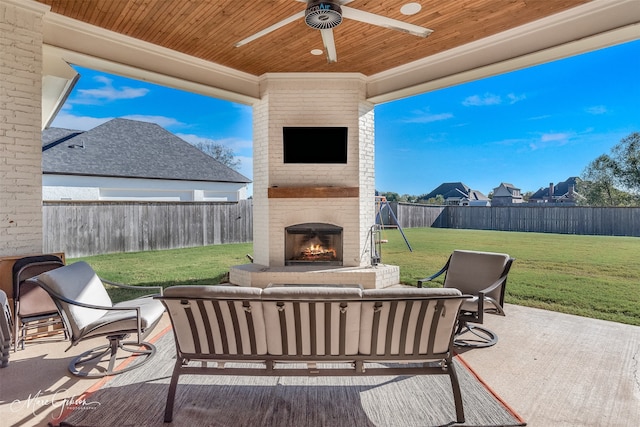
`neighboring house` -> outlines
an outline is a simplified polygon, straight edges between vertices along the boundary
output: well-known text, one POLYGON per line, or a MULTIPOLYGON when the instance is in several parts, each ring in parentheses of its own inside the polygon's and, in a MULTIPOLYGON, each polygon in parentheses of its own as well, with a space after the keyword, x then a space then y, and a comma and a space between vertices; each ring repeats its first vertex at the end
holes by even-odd
POLYGON ((476 190, 473 190, 462 182, 454 182, 452 183, 444 183, 423 197, 426 200, 437 197, 439 194, 443 197, 446 205, 465 206, 490 206, 490 199, 482 193, 476 190))
POLYGON ((575 205, 581 196, 577 193, 576 188, 580 180, 578 177, 569 177, 566 181, 557 183, 556 186, 551 182, 547 188, 541 188, 530 197, 529 202, 532 203, 554 203, 566 205, 575 205))
POLYGON ((518 204, 523 203, 524 200, 520 189, 513 186, 513 184, 503 182, 497 187, 493 189, 493 195, 491 201, 491 206, 509 206, 513 204, 518 204))
POLYGON ((43 200, 130 200, 153 201, 236 201, 247 198, 249 179, 156 124, 124 119, 113 119, 88 131, 79 131, 56 128, 44 129, 42 138, 43 200))

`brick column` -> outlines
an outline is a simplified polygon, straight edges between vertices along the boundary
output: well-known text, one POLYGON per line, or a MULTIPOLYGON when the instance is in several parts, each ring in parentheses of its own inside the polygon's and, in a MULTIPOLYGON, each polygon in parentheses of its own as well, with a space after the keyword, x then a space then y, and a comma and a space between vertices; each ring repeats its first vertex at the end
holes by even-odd
POLYGON ((41 121, 42 49, 43 39, 42 26, 43 16, 50 8, 37 3, 13 0, 0 0, 0 256, 42 252, 43 247, 41 145, 41 121))
POLYGON ((271 268, 284 266, 285 227, 306 222, 329 223, 343 228, 343 261, 345 268, 369 265, 370 259, 368 232, 374 221, 374 130, 373 105, 366 101, 366 90, 363 77, 358 74, 267 74, 261 83, 261 100, 254 108, 254 262, 271 268), (286 126, 348 127, 348 163, 343 165, 325 165, 321 164, 287 165, 283 164, 282 129, 286 126), (290 198, 268 198, 269 188, 310 187, 358 188, 356 197, 290 198))

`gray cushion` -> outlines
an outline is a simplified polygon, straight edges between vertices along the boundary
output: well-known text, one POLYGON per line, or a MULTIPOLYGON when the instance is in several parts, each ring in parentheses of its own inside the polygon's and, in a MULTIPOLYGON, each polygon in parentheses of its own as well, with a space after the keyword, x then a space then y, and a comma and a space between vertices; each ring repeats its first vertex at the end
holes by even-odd
MULTIPOLYGON (((112 307, 112 302, 102 282, 92 268, 85 262, 81 261, 39 274, 36 278, 53 291, 69 299, 86 304, 108 307, 112 307)), ((80 337, 84 329, 93 324, 106 314, 106 310, 100 310, 81 307, 61 302, 63 309, 66 313, 72 330, 72 337, 74 341, 80 337)))
MULTIPOLYGON (((509 259, 509 255, 500 253, 469 251, 457 250, 452 253, 444 285, 445 288, 454 288, 459 289, 463 293, 476 295, 480 291, 490 286, 500 278, 509 259)), ((489 294, 493 299, 500 300, 500 294, 501 290, 499 286, 496 290, 489 294)))
MULTIPOLYGON (((82 330, 83 337, 89 337, 95 335, 104 335, 113 332, 133 332, 137 331, 137 315, 135 310, 115 310, 113 311, 108 311, 101 317, 95 321, 85 326, 82 330)), ((116 303, 113 307, 140 307, 141 327, 142 332, 147 331, 155 326, 165 311, 162 303, 149 297, 116 303)), ((143 333, 143 337, 147 334, 143 333)))

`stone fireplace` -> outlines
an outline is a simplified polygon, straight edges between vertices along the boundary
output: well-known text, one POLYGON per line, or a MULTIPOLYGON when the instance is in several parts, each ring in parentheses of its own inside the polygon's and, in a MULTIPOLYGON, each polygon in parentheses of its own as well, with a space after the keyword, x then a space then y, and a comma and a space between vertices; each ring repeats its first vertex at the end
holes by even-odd
POLYGON ((331 224, 317 223, 306 223, 290 226, 285 228, 285 266, 294 265, 311 265, 334 266, 342 266, 342 228, 331 224))
POLYGON ((232 267, 229 281, 238 285, 263 287, 271 283, 316 284, 361 284, 366 288, 385 287, 399 282, 399 267, 371 264, 371 228, 375 221, 374 138, 373 105, 366 100, 366 89, 362 76, 353 74, 322 74, 316 75, 278 74, 265 76, 261 86, 261 101, 254 106, 254 190, 253 263, 232 267), (302 150, 292 150, 286 134, 293 130, 307 135, 294 141, 302 150), (305 150, 316 150, 318 146, 332 147, 329 154, 320 150, 310 156, 305 150), (343 142, 325 138, 344 138, 343 142))

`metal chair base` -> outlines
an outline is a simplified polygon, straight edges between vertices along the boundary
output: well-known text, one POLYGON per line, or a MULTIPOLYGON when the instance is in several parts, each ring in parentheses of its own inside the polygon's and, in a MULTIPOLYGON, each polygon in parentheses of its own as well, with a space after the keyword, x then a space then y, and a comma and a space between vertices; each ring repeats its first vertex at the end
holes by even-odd
POLYGON ((486 328, 479 326, 474 326, 464 323, 457 331, 454 338, 454 345, 458 347, 475 348, 481 348, 493 346, 498 342, 498 335, 486 328))
POLYGON ((156 351, 156 347, 150 343, 146 342, 138 343, 134 341, 130 342, 121 342, 129 335, 118 335, 114 336, 108 336, 109 344, 97 347, 87 351, 76 357, 71 361, 68 367, 69 371, 74 375, 84 378, 101 378, 107 376, 115 375, 130 371, 141 366, 150 360, 156 351), (116 363, 118 350, 130 353, 137 359, 120 369, 116 369, 116 363), (107 354, 109 357, 108 365, 106 369, 98 364, 107 354), (95 361, 94 365, 88 365, 87 362, 95 361))

